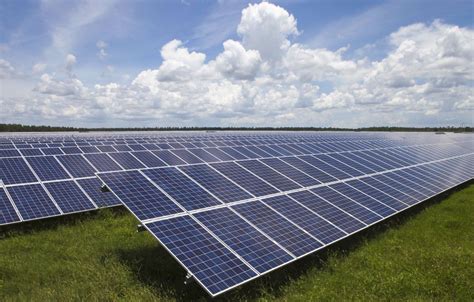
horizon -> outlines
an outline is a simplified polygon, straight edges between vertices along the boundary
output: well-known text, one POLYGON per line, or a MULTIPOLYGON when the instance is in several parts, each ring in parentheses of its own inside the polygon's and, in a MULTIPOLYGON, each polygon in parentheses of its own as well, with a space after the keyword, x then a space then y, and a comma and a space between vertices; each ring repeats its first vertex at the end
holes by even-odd
POLYGON ((29 125, 85 128, 224 127, 350 128, 385 127, 472 127, 474 123, 474 39, 472 1, 380 1, 270 1, 266 2, 226 1, 137 2, 129 1, 45 1, 3 1, 0 6, 0 123, 29 125))

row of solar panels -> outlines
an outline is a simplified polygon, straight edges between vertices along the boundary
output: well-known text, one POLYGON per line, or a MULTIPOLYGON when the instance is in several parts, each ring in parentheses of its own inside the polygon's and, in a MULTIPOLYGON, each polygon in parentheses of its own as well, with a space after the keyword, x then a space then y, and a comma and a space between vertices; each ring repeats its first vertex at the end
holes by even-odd
POLYGON ((310 156, 302 156, 193 165, 132 171, 101 173, 97 174, 122 202, 211 295, 216 295, 310 253, 367 227, 473 177, 473 153, 442 158, 452 152, 440 151, 433 148, 420 154, 403 153, 403 157, 372 158, 362 161, 346 161, 343 157, 337 158, 310 156))
MULTIPOLYGON (((109 194, 99 194, 100 182, 93 178, 96 172, 100 172, 193 164, 209 162, 231 161, 252 158, 267 158, 263 165, 279 165, 272 156, 280 156, 284 152, 285 156, 291 156, 285 159, 290 165, 293 155, 309 154, 319 152, 313 148, 309 151, 310 145, 304 144, 306 150, 296 145, 287 150, 282 146, 260 146, 260 155, 244 147, 212 148, 184 150, 123 152, 104 154, 95 154, 4 158, 0 159, 0 178, 7 187, 13 187, 22 184, 30 184, 12 189, 9 199, 5 192, 2 206, 5 210, 0 213, 0 224, 23 221, 95 209, 99 207, 118 205, 118 201, 109 194), (12 208, 16 210, 16 215, 12 215, 12 208)), ((328 169, 330 164, 340 161, 346 165, 357 166, 357 162, 364 161, 376 161, 383 162, 385 158, 406 157, 408 153, 421 158, 420 152, 426 152, 428 147, 411 147, 404 150, 396 148, 367 151, 358 151, 354 153, 334 153, 330 156, 320 155, 311 160, 313 165, 318 165, 323 169, 328 169)), ((437 150, 441 153, 431 159, 461 154, 460 150, 447 152, 448 145, 438 145, 437 150)), ((317 182, 325 182, 332 180, 322 171, 317 182)), ((351 144, 350 147, 373 147, 369 144, 360 145, 351 144)), ((383 168, 390 168, 395 166, 385 163, 379 163, 383 168)), ((310 185, 315 183, 307 182, 304 185, 310 185)))
POLYGON ((256 132, 252 134, 246 133, 221 134, 219 133, 208 134, 202 133, 178 133, 176 132, 168 135, 157 133, 151 135, 125 134, 105 134, 97 133, 85 134, 54 135, 42 134, 24 135, 26 134, 16 135, 0 136, 0 144, 4 143, 13 142, 39 143, 44 142, 78 142, 101 141, 116 141, 145 142, 149 140, 160 141, 182 141, 221 140, 240 140, 244 139, 253 140, 263 140, 267 139, 289 141, 309 139, 320 141, 333 141, 348 140, 371 139, 385 138, 392 137, 397 138, 400 136, 389 133, 318 133, 286 133, 282 132, 264 133, 260 133, 256 132))
MULTIPOLYGON (((227 141, 211 141, 189 142, 180 142, 158 143, 145 142, 127 143, 122 142, 118 143, 103 142, 65 143, 35 144, 8 144, 0 145, 0 151, 11 152, 18 149, 21 152, 25 152, 25 156, 40 155, 45 152, 49 154, 48 149, 62 149, 64 154, 79 153, 109 152, 124 151, 180 149, 193 148, 218 147, 235 146, 245 146, 276 145, 301 143, 300 141, 288 142, 283 142, 275 140, 262 140, 258 141, 238 140, 229 140, 227 141)), ((362 142, 368 142, 388 144, 390 140, 367 140, 359 141, 356 140, 347 142, 305 142, 308 143, 313 143, 323 148, 330 146, 341 147, 347 144, 362 142)), ((396 145, 399 146, 398 142, 396 145)))
POLYGON ((382 167, 391 167, 391 164, 383 163, 387 159, 392 159, 396 164, 400 158, 405 158, 409 155, 425 159, 436 159, 464 154, 469 151, 453 145, 437 145, 396 148, 389 146, 385 148, 372 144, 348 145, 354 151, 339 151, 315 148, 314 144, 293 144, 289 145, 248 146, 193 149, 183 149, 152 151, 145 151, 59 155, 0 158, 0 177, 6 185, 87 177, 95 176, 95 172, 100 172, 182 165, 247 159, 270 158, 300 155, 314 154, 319 161, 319 165, 325 166, 329 163, 337 161, 349 161, 349 165, 360 166, 359 162, 379 160, 382 167))

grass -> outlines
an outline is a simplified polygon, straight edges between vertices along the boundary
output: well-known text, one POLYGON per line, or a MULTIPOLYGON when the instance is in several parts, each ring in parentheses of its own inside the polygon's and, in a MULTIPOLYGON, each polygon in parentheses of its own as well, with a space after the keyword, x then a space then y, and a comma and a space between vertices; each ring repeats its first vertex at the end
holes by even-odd
MULTIPOLYGON (((220 296, 216 300, 264 301, 277 300, 285 301, 344 300, 376 301, 385 300, 407 300, 422 301, 427 300, 474 301, 474 184, 451 195, 440 203, 433 201, 351 238, 220 296)), ((205 300, 209 297, 197 284, 183 285, 185 272, 158 244, 147 232, 135 233, 136 220, 123 209, 109 209, 95 212, 0 228, 0 301, 32 300, 37 301, 104 300, 143 301, 170 300, 205 300)))

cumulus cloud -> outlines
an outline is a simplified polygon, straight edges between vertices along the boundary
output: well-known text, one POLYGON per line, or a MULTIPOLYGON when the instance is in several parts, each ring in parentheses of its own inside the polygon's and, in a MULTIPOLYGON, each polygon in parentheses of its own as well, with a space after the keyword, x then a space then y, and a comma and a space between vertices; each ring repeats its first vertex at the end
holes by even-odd
POLYGON ((12 66, 10 62, 6 61, 7 60, 0 59, 0 79, 5 79, 14 77, 17 74, 14 67, 12 66))
POLYGON ((99 40, 98 42, 97 40, 96 46, 99 51, 97 54, 97 55, 99 58, 99 59, 103 60, 107 57, 108 53, 106 51, 107 46, 108 48, 108 44, 105 42, 101 40, 99 40))
POLYGON ((32 69, 32 73, 35 74, 41 73, 42 72, 46 69, 47 65, 47 64, 39 62, 34 65, 33 65, 32 69))
MULTIPOLYGON (((54 117, 61 110, 66 110, 69 117, 73 113, 85 118, 106 117, 111 120, 143 121, 164 120, 177 124, 187 121, 191 124, 201 121, 212 121, 224 125, 300 125, 361 126, 372 120, 373 124, 398 123, 414 124, 431 116, 442 116, 451 122, 456 115, 465 118, 474 107, 473 76, 474 30, 440 22, 413 24, 399 29, 387 37, 388 50, 385 56, 376 62, 368 59, 351 59, 346 56, 347 47, 334 51, 323 48, 314 48, 292 41, 300 34, 295 17, 281 7, 267 2, 250 5, 244 9, 237 30, 240 40, 228 40, 224 42, 222 51, 212 58, 207 58, 204 53, 192 49, 176 38, 161 47, 162 64, 142 71, 128 83, 98 84, 89 88, 71 74, 77 58, 70 53, 66 58, 67 78, 61 78, 54 74, 43 74, 35 88, 34 103, 36 113, 54 117), (53 111, 47 108, 61 102, 53 111)), ((0 76, 15 71, 8 62, 0 60, 0 76)), ((106 43, 98 40, 96 47, 105 53, 106 43)), ((22 111, 25 115, 25 107, 17 106, 8 109, 22 111)))
POLYGON ((72 54, 67 54, 65 61, 65 68, 67 72, 70 76, 73 76, 73 73, 72 73, 74 65, 75 65, 77 61, 76 56, 75 56, 72 54))

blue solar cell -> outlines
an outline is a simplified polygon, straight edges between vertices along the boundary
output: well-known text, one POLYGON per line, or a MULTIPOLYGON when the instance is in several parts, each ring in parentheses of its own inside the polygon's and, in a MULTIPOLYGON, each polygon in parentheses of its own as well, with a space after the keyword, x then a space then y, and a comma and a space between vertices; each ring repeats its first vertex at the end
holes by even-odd
POLYGON ((234 147, 231 147, 240 153, 244 155, 248 158, 254 159, 257 158, 261 158, 261 156, 251 151, 245 147, 243 146, 238 146, 234 147))
MULTIPOLYGON (((341 154, 334 153, 329 155, 328 156, 335 159, 336 160, 361 172, 361 174, 371 174, 377 172, 377 171, 372 169, 369 167, 363 165, 346 157, 341 154)), ((352 173, 350 173, 351 175, 356 176, 358 176, 352 173)))
POLYGON ((264 151, 271 156, 282 156, 285 155, 281 153, 276 150, 270 146, 264 145, 259 145, 258 148, 264 151))
POLYGON ((66 154, 79 154, 84 153, 77 147, 61 147, 62 151, 66 154))
POLYGON ((102 146, 98 145, 100 146, 96 146, 100 151, 105 152, 116 152, 116 151, 113 147, 109 145, 104 145, 102 146))
POLYGON ((5 192, 1 187, 0 189, 0 225, 15 222, 19 222, 20 220, 13 206, 8 198, 7 194, 5 192))
POLYGON ((261 157, 271 157, 273 156, 264 151, 260 148, 260 146, 248 146, 244 147, 246 148, 250 151, 260 156, 261 157))
POLYGON ((136 152, 131 152, 135 157, 148 167, 152 168, 155 167, 160 167, 167 166, 166 163, 159 159, 159 158, 149 151, 134 151, 136 152))
POLYGON ((94 176, 96 171, 81 155, 64 155, 60 156, 57 156, 57 158, 73 177, 83 177, 94 176))
POLYGON ((358 176, 362 174, 362 173, 349 174, 349 169, 344 169, 351 167, 345 166, 341 163, 334 163, 330 164, 325 161, 332 162, 332 161, 328 159, 327 155, 319 155, 315 156, 306 156, 298 157, 328 174, 340 180, 348 178, 351 178, 351 176, 358 176), (335 164, 336 166, 331 165, 335 164))
POLYGON ((391 196, 397 200, 407 205, 411 205, 417 202, 414 198, 396 189, 390 185, 382 182, 373 177, 364 177, 366 178, 362 178, 359 180, 385 193, 386 194, 391 196))
POLYGON ((194 215, 197 219, 216 235, 260 273, 273 269, 293 259, 291 256, 239 216, 227 208, 221 208, 215 210, 198 213, 194 215))
POLYGON ((302 145, 296 144, 287 144, 286 146, 293 149, 298 151, 302 154, 310 154, 313 152, 306 149, 301 146, 302 145))
POLYGON ((9 157, 19 157, 22 155, 15 149, 0 149, 0 158, 9 157))
POLYGON ((339 155, 339 156, 350 159, 353 162, 355 162, 361 165, 363 165, 376 172, 380 172, 385 170, 385 168, 377 165, 376 164, 365 159, 357 156, 351 153, 342 153, 337 155, 339 155))
POLYGON ((8 191, 20 214, 24 220, 30 220, 52 216, 59 215, 61 214, 53 202, 40 184, 34 184, 32 185, 26 185, 10 187, 9 186, 8 191))
POLYGON ((278 145, 271 145, 268 147, 270 147, 275 150, 279 153, 284 156, 291 156, 293 155, 292 152, 289 151, 285 149, 278 145))
POLYGON ((293 148, 286 144, 282 144, 278 146, 280 147, 280 148, 285 150, 290 153, 287 155, 299 155, 303 154, 302 152, 293 148))
POLYGON ((97 178, 90 178, 86 179, 82 179, 76 180, 82 188, 89 196, 94 202, 97 206, 102 207, 121 205, 121 203, 115 195, 111 192, 104 192, 101 190, 102 182, 97 178))
POLYGON ((302 204, 318 214, 347 233, 351 233, 359 230, 365 226, 365 225, 356 219, 333 205, 317 196, 309 191, 303 191, 290 194, 290 196, 302 204))
POLYGON ((243 159, 247 159, 247 156, 246 156, 232 148, 233 147, 221 147, 223 148, 218 148, 223 151, 232 157, 237 160, 243 159))
POLYGON ((118 145, 114 145, 114 148, 118 151, 132 151, 132 150, 128 145, 122 144, 116 144, 118 145))
POLYGON ((355 151, 357 152, 352 152, 351 154, 367 161, 377 165, 384 168, 384 170, 389 170, 394 168, 393 166, 389 164, 379 160, 368 154, 367 151, 355 151))
POLYGON ((41 157, 32 157, 26 158, 32 168, 36 174, 42 181, 55 180, 65 179, 69 179, 71 177, 67 173, 53 156, 45 156, 41 157))
POLYGON ((40 156, 44 154, 39 150, 41 149, 21 149, 20 151, 23 156, 40 156))
POLYGON ((157 188, 146 178, 139 171, 127 171, 123 172, 101 173, 98 175, 105 184, 113 191, 126 207, 140 219, 142 220, 174 214, 182 211, 179 207, 157 188))
POLYGON ((216 157, 211 154, 205 149, 189 149, 187 150, 205 162, 219 162, 220 160, 216 157))
POLYGON ((122 168, 113 160, 105 153, 99 153, 95 154, 84 154, 84 156, 97 170, 101 172, 114 171, 122 170, 122 168))
POLYGON ((203 161, 188 151, 183 149, 178 149, 180 150, 171 150, 172 154, 173 153, 183 160, 189 164, 193 164, 202 163, 203 161))
POLYGON ((303 186, 311 186, 315 185, 320 184, 320 182, 290 165, 277 158, 270 158, 268 159, 261 159, 261 161, 282 174, 303 186))
POLYGON ((387 156, 378 150, 366 150, 368 151, 363 151, 367 154, 373 158, 374 158, 380 161, 384 161, 385 163, 390 165, 394 168, 399 168, 404 166, 402 163, 397 160, 393 161, 391 159, 389 156, 387 156))
POLYGON ((42 148, 41 151, 46 155, 59 155, 64 154, 60 148, 52 147, 54 148, 42 148))
POLYGON ((399 176, 396 172, 390 172, 380 175, 375 176, 373 177, 388 184, 394 184, 391 186, 396 186, 397 189, 408 194, 413 197, 419 201, 423 200, 435 194, 427 189, 408 180, 404 178, 399 176))
POLYGON ((178 168, 181 170, 213 194, 218 197, 221 201, 226 202, 230 202, 252 198, 252 196, 246 192, 226 178, 207 165, 201 164, 202 165, 183 166, 178 168))
POLYGON ((330 203, 345 211, 366 224, 370 224, 380 220, 384 217, 381 216, 355 202, 334 190, 328 187, 322 187, 314 189, 310 191, 323 198, 330 203))
POLYGON ((205 150, 212 155, 220 160, 225 161, 230 161, 235 159, 229 155, 221 150, 217 148, 207 148, 203 150, 205 150))
POLYGON ((256 196, 262 196, 275 193, 279 191, 269 185, 233 162, 227 162, 225 163, 217 163, 211 164, 211 166, 239 185, 252 194, 256 196))
POLYGON ((383 204, 363 193, 344 183, 339 183, 330 186, 330 188, 342 194, 358 203, 383 217, 386 217, 396 212, 395 210, 383 204))
POLYGON ((287 157, 285 158, 281 158, 281 159, 289 164, 305 173, 319 181, 319 182, 324 183, 335 181, 337 180, 336 178, 311 165, 304 161, 298 158, 294 157, 287 157))
POLYGON ((218 205, 223 204, 204 190, 181 172, 176 167, 171 167, 169 168, 165 168, 145 170, 142 172, 146 175, 154 182, 166 192, 176 201, 187 210, 193 210, 218 205))
POLYGON ((168 149, 172 149, 172 148, 169 144, 163 143, 159 143, 157 144, 156 144, 159 148, 164 150, 168 149))
POLYGON ((193 275, 213 296, 229 288, 237 285, 258 275, 256 273, 189 216, 184 216, 150 223, 146 225, 150 230, 160 241, 193 275))
POLYGON ((0 180, 2 180, 4 184, 15 184, 24 183, 34 182, 38 181, 28 166, 22 158, 4 158, 0 160, 0 180))
POLYGON ((172 166, 177 165, 181 165, 186 164, 185 162, 175 155, 169 151, 165 150, 161 151, 153 151, 152 153, 154 154, 168 165, 172 166))
POLYGON ((97 153, 101 151, 99 150, 94 146, 84 146, 80 147, 80 148, 83 153, 97 153))
POLYGON ((298 257, 304 255, 317 249, 323 245, 299 228, 259 201, 255 201, 232 206, 232 208, 267 235, 294 255, 298 257))
POLYGON ((344 237, 346 233, 328 221, 286 196, 278 196, 262 200, 264 203, 270 206, 275 210, 312 235, 320 241, 327 244, 344 237))
MULTIPOLYGON (((136 151, 140 151, 147 150, 147 148, 145 146, 137 144, 131 144, 127 146, 132 150, 136 151)), ((158 150, 159 148, 154 144, 148 144, 148 147, 152 150, 158 150)), ((123 150, 126 151, 128 150, 123 150)), ((124 149, 123 147, 122 149, 124 149)))
POLYGON ((77 184, 73 181, 63 181, 57 182, 45 183, 45 186, 57 204, 64 213, 69 213, 90 210, 96 208, 89 199, 82 191, 77 184))
POLYGON ((279 173, 262 163, 256 160, 248 160, 242 161, 237 162, 237 163, 253 173, 261 178, 266 181, 273 186, 282 191, 286 191, 301 188, 301 186, 295 182, 279 173))
POLYGON ((362 192, 376 200, 381 203, 398 211, 399 211, 407 207, 407 205, 399 201, 393 197, 359 180, 353 180, 346 183, 348 185, 362 192))
POLYGON ((109 153, 108 155, 110 156, 119 164, 125 169, 137 169, 144 168, 145 166, 131 154, 127 152, 120 152, 118 153, 109 153))

